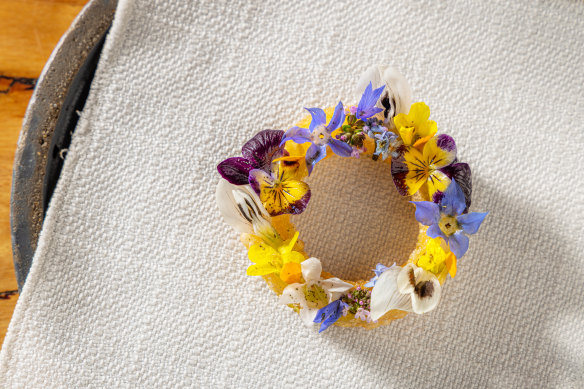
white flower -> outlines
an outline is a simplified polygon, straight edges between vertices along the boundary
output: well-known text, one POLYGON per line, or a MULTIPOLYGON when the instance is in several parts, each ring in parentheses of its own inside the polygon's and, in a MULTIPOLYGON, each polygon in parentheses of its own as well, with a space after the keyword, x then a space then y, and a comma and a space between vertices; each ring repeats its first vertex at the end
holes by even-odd
POLYGON ((302 275, 304 279, 305 283, 298 283, 287 285, 279 299, 282 304, 298 304, 301 308, 300 313, 300 317, 306 325, 314 325, 313 321, 319 309, 331 302, 339 299, 342 295, 354 286, 337 278, 321 279, 322 266, 320 262, 317 258, 312 257, 301 262, 302 275))
POLYGON ((400 310, 410 312, 412 311, 412 303, 409 294, 399 293, 397 280, 398 276, 402 271, 403 269, 394 264, 383 272, 376 281, 371 294, 370 311, 372 320, 374 321, 379 319, 387 312, 391 310, 400 310))
POLYGON ((237 232, 255 235, 262 237, 266 242, 275 243, 282 243, 279 235, 271 223, 271 218, 253 189, 248 185, 235 185, 230 183, 224 179, 220 179, 216 189, 216 201, 220 211, 226 222, 234 228, 237 232))
POLYGON ((383 65, 373 65, 364 72, 357 84, 356 91, 359 97, 371 81, 373 89, 383 86, 385 86, 382 94, 377 103, 376 106, 383 109, 384 123, 388 125, 390 129, 394 129, 393 117, 399 113, 408 113, 411 105, 411 89, 405 77, 396 69, 392 67, 383 65))
POLYGON ((441 286, 439 281, 434 274, 409 262, 401 271, 397 277, 397 284, 399 292, 410 295, 413 311, 418 314, 426 313, 434 309, 437 305, 441 296, 441 286))

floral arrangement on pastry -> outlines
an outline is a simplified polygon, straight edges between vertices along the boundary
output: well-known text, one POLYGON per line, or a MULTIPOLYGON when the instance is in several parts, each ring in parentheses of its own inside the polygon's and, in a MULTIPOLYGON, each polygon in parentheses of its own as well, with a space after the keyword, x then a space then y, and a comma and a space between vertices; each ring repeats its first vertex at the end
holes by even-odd
POLYGON ((286 131, 263 129, 242 146, 241 156, 225 159, 217 167, 221 177, 217 187, 217 204, 226 221, 240 233, 251 263, 247 269, 247 275, 262 277, 279 296, 280 302, 293 308, 307 325, 319 324, 319 333, 332 325, 373 328, 404 316, 409 313, 425 314, 438 306, 445 280, 456 275, 457 263, 469 249, 469 236, 477 232, 487 213, 469 212, 472 190, 470 165, 458 161, 456 142, 447 134, 438 134, 436 121, 430 120, 430 108, 423 102, 411 103, 411 90, 405 78, 394 68, 374 65, 364 75, 358 85, 361 97, 357 105, 345 106, 341 101, 333 109, 305 108, 310 115, 286 131), (388 163, 396 189, 402 196, 411 196, 420 230, 416 247, 405 264, 398 266, 399 258, 377 264, 371 280, 349 281, 340 279, 324 271, 319 260, 306 254, 290 217, 302 213, 310 203, 311 191, 304 179, 315 172, 319 163, 332 156, 347 158, 370 158, 381 163, 388 163))

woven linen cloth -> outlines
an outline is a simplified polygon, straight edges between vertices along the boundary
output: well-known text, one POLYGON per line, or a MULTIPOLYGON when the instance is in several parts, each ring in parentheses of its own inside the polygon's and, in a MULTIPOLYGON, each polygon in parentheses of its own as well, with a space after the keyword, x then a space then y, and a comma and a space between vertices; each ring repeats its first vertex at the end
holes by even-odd
MULTIPOLYGON (((170 1, 121 1, 43 228, 32 269, 19 300, 0 357, 0 386, 5 388, 88 387, 422 387, 564 388, 584 386, 583 154, 584 142, 584 6, 581 2, 497 1, 426 2, 394 1, 170 1), (331 327, 322 334, 304 326, 294 311, 280 304, 261 278, 244 275, 249 262, 236 233, 223 222, 215 203, 216 164, 225 158, 238 155, 242 144, 262 128, 287 129, 307 114, 302 108, 356 103, 355 83, 371 63, 396 65, 412 85, 413 101, 426 101, 439 130, 456 138, 459 158, 472 166, 474 187, 472 211, 491 211, 463 259, 455 279, 447 281, 439 307, 429 314, 409 316, 372 331, 331 327)), ((315 195, 305 214, 294 218, 309 252, 321 258, 325 269, 343 278, 370 278, 374 264, 405 260, 417 237, 412 205, 395 194, 387 164, 336 158, 319 163, 310 179, 315 195)))

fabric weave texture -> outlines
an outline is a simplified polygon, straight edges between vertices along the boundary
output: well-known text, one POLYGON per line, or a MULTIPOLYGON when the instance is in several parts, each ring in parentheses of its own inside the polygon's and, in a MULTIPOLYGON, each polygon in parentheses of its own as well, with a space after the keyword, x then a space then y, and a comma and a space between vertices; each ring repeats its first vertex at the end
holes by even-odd
MULTIPOLYGON (((34 262, 0 354, 0 387, 433 387, 583 387, 584 381, 583 217, 584 79, 584 4, 573 1, 389 1, 171 1, 121 0, 91 89, 45 221, 34 262), (261 279, 244 275, 249 262, 236 234, 223 222, 214 202, 217 162, 238 154, 242 144, 262 128, 287 129, 307 114, 302 108, 358 103, 353 89, 362 71, 373 63, 395 65, 411 83, 414 100, 428 103, 439 130, 456 138, 460 159, 472 166, 474 187, 472 211, 491 211, 460 264, 456 279, 447 281, 439 308, 423 316, 412 315, 372 331, 332 327, 322 334, 303 326, 298 316, 282 305, 261 279)), ((369 278, 376 263, 403 261, 414 246, 416 231, 412 206, 396 195, 387 164, 330 159, 316 166, 311 182, 314 195, 305 214, 297 218, 300 237, 331 273, 348 279, 369 278)))

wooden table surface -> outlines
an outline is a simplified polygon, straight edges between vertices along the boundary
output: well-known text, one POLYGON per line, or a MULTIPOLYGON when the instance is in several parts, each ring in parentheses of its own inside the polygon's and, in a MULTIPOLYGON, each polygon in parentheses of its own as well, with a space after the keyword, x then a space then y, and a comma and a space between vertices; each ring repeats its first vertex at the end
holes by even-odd
POLYGON ((16 144, 27 105, 32 93, 32 89, 46 62, 60 38, 68 28, 75 17, 89 0, 0 0, 0 76, 0 342, 3 342, 17 299, 17 285, 13 268, 9 216, 10 209, 9 204, 13 162, 16 144))

